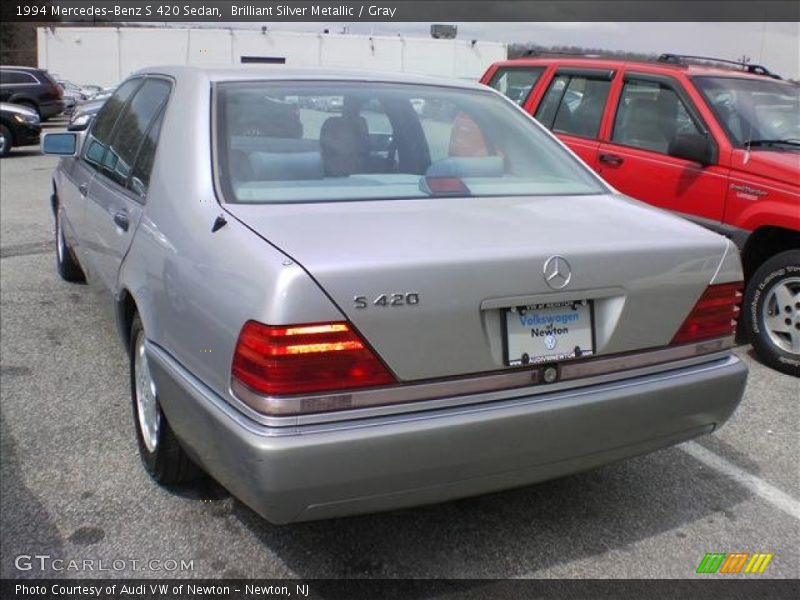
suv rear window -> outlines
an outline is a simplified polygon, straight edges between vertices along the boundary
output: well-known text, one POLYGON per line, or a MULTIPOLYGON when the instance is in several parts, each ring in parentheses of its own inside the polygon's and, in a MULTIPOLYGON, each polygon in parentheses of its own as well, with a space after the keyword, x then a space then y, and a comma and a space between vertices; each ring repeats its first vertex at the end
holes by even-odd
POLYGON ((544 71, 544 67, 499 67, 488 83, 488 85, 502 93, 518 104, 522 106, 544 71))
POLYGON ((599 180, 524 115, 490 92, 433 86, 347 82, 234 82, 218 84, 216 92, 218 135, 217 157, 225 194, 229 201, 255 203, 332 201, 431 197, 440 195, 475 196, 595 194, 606 192, 599 180))
POLYGON ((558 73, 553 79, 543 100, 536 113, 536 117, 545 127, 559 133, 564 133, 593 138, 597 136, 611 85, 611 79, 563 73, 558 73))
POLYGON ((0 84, 37 84, 38 80, 30 73, 22 71, 2 70, 0 73, 0 84))

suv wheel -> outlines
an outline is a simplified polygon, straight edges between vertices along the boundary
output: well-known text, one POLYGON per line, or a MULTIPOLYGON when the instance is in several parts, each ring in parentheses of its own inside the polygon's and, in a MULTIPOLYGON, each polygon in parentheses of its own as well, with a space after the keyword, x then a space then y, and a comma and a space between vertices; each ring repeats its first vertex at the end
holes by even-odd
POLYGON ((780 371, 796 376, 800 376, 800 250, 790 250, 776 255, 761 265, 751 278, 746 289, 743 304, 743 323, 758 357, 767 365, 780 371))
POLYGON ((136 314, 131 327, 130 368, 131 392, 136 435, 141 458, 146 470, 157 483, 165 485, 189 482, 202 475, 202 471, 185 453, 170 427, 160 407, 156 386, 152 376, 145 347, 145 334, 140 318, 136 314))

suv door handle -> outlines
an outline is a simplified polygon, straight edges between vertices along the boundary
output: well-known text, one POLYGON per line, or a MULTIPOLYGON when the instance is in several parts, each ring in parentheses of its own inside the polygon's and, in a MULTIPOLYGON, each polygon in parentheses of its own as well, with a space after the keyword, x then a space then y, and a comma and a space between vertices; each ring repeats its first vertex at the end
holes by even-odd
POLYGON ((599 161, 606 164, 613 166, 619 166, 623 164, 624 160, 622 157, 615 154, 605 153, 601 153, 599 156, 599 161))
POLYGON ((84 197, 87 195, 88 191, 88 183, 83 183, 78 186, 78 190, 81 196, 84 197))
POLYGON ((122 210, 114 213, 113 218, 114 223, 121 229, 124 231, 127 231, 129 226, 129 221, 127 211, 122 210))

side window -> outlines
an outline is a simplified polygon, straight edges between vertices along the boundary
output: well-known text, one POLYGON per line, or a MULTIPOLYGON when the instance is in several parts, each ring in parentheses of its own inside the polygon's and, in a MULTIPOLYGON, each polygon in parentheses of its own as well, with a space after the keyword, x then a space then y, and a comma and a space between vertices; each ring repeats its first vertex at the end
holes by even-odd
POLYGON ((679 134, 700 134, 699 129, 690 115, 684 103, 672 88, 663 83, 643 80, 631 80, 625 82, 615 119, 612 141, 621 144, 666 154, 673 139, 679 134))
POLYGON ((510 68, 504 67, 497 70, 488 84, 490 86, 502 93, 518 104, 523 105, 531 91, 544 71, 543 67, 526 68, 520 67, 514 67, 510 68))
POLYGON ((584 137, 594 138, 598 135, 603 113, 610 89, 611 81, 605 78, 595 78, 582 75, 556 74, 535 116, 545 127, 559 133, 566 133, 584 137))
POLYGON ((0 83, 5 84, 34 84, 38 82, 35 77, 27 73, 16 71, 0 71, 0 83))
POLYGON ((163 80, 155 79, 148 79, 142 84, 117 120, 108 148, 102 161, 103 173, 120 185, 126 185, 140 147, 144 140, 148 129, 155 116, 168 97, 170 89, 170 84, 163 80))
POLYGON ((165 108, 163 106, 158 115, 147 131, 136 159, 127 187, 132 191, 141 197, 146 196, 160 132, 161 126, 163 121, 165 108))
POLYGON ((84 160, 98 168, 101 164, 114 126, 124 106, 143 80, 138 78, 129 80, 122 84, 106 102, 98 113, 84 145, 83 156, 84 160))

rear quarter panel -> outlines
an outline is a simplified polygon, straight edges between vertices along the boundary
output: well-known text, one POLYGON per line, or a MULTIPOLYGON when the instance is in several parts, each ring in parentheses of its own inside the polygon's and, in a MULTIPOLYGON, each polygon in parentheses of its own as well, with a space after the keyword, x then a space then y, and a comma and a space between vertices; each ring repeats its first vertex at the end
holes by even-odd
POLYGON ((230 215, 225 226, 214 233, 210 230, 216 218, 224 213, 215 196, 213 187, 210 116, 210 84, 203 76, 188 71, 178 77, 171 100, 182 109, 168 111, 161 133, 145 209, 119 274, 117 296, 120 301, 129 293, 136 303, 149 341, 158 345, 207 385, 224 397, 229 397, 230 370, 234 347, 242 326, 249 318, 271 324, 339 320, 343 317, 304 271, 230 215))

